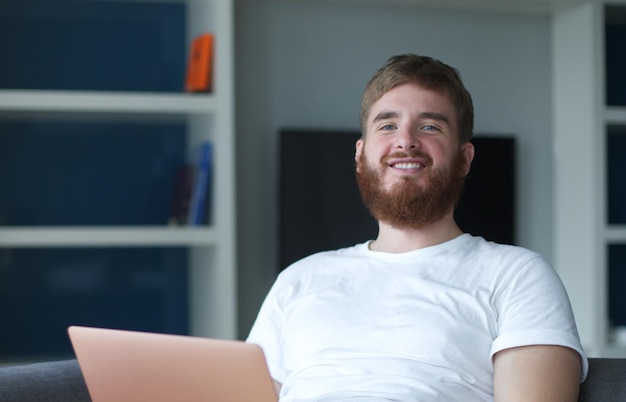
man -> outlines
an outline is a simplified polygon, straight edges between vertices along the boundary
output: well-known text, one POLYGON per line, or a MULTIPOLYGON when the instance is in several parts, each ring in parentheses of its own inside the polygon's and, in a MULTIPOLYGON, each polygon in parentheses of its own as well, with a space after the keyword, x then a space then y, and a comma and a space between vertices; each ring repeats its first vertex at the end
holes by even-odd
POLYGON ((247 341, 261 345, 282 401, 577 401, 579 383, 586 377, 587 361, 581 346, 568 297, 556 273, 541 256, 523 248, 493 243, 461 232, 452 215, 475 152, 470 141, 473 128, 473 104, 456 70, 432 58, 414 55, 394 56, 374 75, 366 87, 361 104, 362 138, 356 142, 356 175, 363 199, 380 226, 377 239, 345 249, 314 254, 291 265, 280 274, 263 304, 247 341))

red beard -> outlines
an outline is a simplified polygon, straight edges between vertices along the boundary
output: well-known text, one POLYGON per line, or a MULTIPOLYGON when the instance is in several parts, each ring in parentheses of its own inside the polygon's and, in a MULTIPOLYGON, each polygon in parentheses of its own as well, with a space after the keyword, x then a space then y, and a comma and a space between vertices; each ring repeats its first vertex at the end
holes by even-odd
MULTIPOLYGON (((357 162, 360 172, 357 171, 356 177, 363 201, 375 219, 386 223, 398 229, 419 229, 440 220, 456 206, 464 184, 464 155, 460 150, 449 166, 428 172, 428 180, 426 186, 419 185, 409 177, 394 184, 387 192, 383 187, 381 176, 378 171, 370 166, 363 153, 357 162)), ((421 157, 429 161, 429 156, 422 154, 394 154, 389 157, 421 157)), ((383 170, 388 168, 383 159, 383 170)))

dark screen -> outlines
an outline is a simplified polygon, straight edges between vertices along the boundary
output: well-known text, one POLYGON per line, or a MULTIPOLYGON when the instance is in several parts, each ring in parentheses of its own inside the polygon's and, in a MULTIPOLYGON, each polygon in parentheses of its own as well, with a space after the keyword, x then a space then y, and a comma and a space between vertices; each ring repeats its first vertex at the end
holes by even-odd
MULTIPOLYGON (((279 189, 279 243, 280 269, 314 252, 347 247, 377 237, 377 225, 361 201, 354 173, 355 143, 360 136, 359 131, 342 131, 286 129, 280 132, 279 189)), ((477 137, 472 140, 476 149, 476 155, 455 215, 460 227, 465 231, 497 242, 514 244, 515 156, 514 139, 506 137, 477 137)))

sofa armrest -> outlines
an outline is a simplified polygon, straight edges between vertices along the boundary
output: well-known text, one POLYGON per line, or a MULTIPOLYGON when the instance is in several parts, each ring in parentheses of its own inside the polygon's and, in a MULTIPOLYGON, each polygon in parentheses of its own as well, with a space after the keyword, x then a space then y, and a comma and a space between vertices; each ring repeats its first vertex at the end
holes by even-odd
POLYGON ((86 402, 91 401, 86 385, 76 359, 7 367, 0 368, 0 401, 11 402, 86 402))
POLYGON ((620 401, 626 401, 626 359, 596 358, 589 358, 589 372, 586 380, 581 385, 579 402, 595 402, 600 401, 605 402, 620 401))

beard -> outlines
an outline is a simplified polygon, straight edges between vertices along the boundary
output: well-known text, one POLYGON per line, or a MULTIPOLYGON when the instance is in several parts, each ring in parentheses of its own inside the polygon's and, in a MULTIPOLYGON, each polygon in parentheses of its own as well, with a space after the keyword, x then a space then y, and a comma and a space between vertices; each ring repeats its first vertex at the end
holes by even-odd
MULTIPOLYGON (((420 229, 440 220, 454 208, 460 196, 465 181, 464 168, 464 155, 460 150, 448 166, 443 167, 421 174, 428 174, 426 184, 422 185, 412 178, 408 176, 391 186, 389 190, 383 189, 382 173, 370 166, 363 152, 357 162, 357 169, 356 177, 362 199, 372 215, 377 221, 381 221, 399 229, 420 229)), ((407 157, 420 157, 430 162, 431 158, 427 155, 420 153, 405 154, 400 152, 382 159, 383 172, 388 168, 385 162, 388 158, 407 157)))

